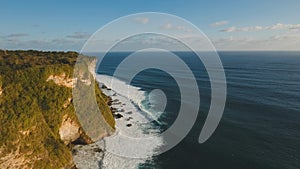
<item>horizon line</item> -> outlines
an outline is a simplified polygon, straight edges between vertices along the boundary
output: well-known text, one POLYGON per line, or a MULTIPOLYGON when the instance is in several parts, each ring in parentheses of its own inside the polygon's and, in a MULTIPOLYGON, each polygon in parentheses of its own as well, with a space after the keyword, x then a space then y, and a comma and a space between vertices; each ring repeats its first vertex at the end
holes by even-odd
MULTIPOLYGON (((243 50, 245 49, 237 50, 227 50, 221 49, 223 50, 215 50, 199 51, 195 51, 177 50, 171 50, 171 52, 300 52, 300 50, 277 50, 269 49, 263 50, 259 49, 243 50)), ((73 52, 80 53, 80 51, 72 50, 58 50, 52 49, 48 50, 42 49, 1 49, 0 47, 0 50, 7 51, 31 51, 48 52, 73 52)), ((137 51, 121 50, 119 51, 110 51, 107 53, 113 53, 130 52, 135 52, 137 51)), ((84 52, 87 53, 106 53, 106 51, 91 51, 89 52, 84 52)), ((149 51, 152 52, 161 52, 159 51, 149 51)), ((148 52, 146 51, 140 51, 143 52, 148 52)))

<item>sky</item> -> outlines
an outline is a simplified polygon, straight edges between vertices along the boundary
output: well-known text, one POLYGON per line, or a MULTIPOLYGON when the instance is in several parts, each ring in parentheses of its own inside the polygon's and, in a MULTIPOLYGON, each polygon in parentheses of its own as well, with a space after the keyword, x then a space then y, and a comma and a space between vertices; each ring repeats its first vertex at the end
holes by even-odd
MULTIPOLYGON (((217 0, 204 1, 196 0, 186 1, 172 0, 154 1, 131 0, 117 1, 113 0, 107 1, 85 1, 81 0, 67 1, 40 1, 4 0, 0 2, 1 6, 0 15, 0 49, 23 49, 76 51, 80 51, 89 37, 99 29, 108 23, 121 17, 135 13, 150 12, 155 12, 166 13, 178 16, 190 22, 199 28, 209 39, 217 50, 300 50, 300 19, 299 15, 300 5, 300 0, 263 0, 215 1, 217 0)), ((163 29, 166 31, 173 31, 177 28, 186 37, 192 38, 196 35, 183 29, 184 27, 165 20, 158 25, 156 29, 163 29)), ((149 27, 153 26, 153 21, 146 17, 141 18, 135 18, 136 22, 149 27)), ((116 32, 112 29, 103 39, 103 41, 112 41, 116 32)), ((135 23, 123 28, 127 30, 133 30, 137 29, 135 23)))

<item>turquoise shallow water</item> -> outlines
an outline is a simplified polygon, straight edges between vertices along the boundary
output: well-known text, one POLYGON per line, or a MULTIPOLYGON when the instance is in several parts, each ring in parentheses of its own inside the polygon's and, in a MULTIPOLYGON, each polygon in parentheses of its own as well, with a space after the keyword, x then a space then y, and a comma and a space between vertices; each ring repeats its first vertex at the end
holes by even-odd
MULTIPOLYGON (((225 70, 228 90, 226 105, 223 117, 217 129, 211 138, 203 144, 198 144, 198 138, 206 117, 210 104, 210 86, 209 79, 204 67, 201 62, 193 53, 183 52, 178 52, 177 54, 192 70, 197 80, 201 96, 201 102, 199 114, 196 123, 186 138, 171 150, 163 154, 156 156, 152 160, 140 165, 140 168, 156 168, 171 169, 192 168, 253 169, 298 169, 300 165, 300 83, 300 52, 220 52, 219 54, 225 70)), ((165 72, 155 69, 148 69, 139 73, 130 84, 139 87, 147 93, 156 88, 162 89, 165 92, 168 99, 166 110, 159 118, 160 123, 152 123, 163 131, 169 127, 173 123, 177 116, 181 99, 178 87, 173 78, 165 72)), ((109 53, 100 65, 99 74, 112 75, 117 66, 129 53, 109 53)), ((147 109, 148 100, 143 100, 143 104, 147 109)), ((186 78, 184 74, 177 73, 180 78, 186 78)), ((127 77, 117 77, 121 79, 127 77)), ((155 114, 154 110, 150 111, 155 114)))

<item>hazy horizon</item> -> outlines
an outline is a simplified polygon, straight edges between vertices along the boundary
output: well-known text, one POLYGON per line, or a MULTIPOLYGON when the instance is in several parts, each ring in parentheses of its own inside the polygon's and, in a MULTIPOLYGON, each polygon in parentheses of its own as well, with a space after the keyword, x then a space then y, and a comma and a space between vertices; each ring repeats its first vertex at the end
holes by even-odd
MULTIPOLYGON (((215 47, 217 51, 270 51, 268 50, 284 51, 299 50, 300 38, 300 18, 298 17, 298 10, 300 6, 300 2, 293 0, 283 2, 281 1, 245 1, 220 3, 208 1, 190 1, 189 3, 178 1, 161 1, 142 2, 133 0, 125 3, 90 1, 86 3, 53 1, 47 2, 43 2, 27 1, 25 4, 18 1, 5 1, 1 3, 2 8, 0 17, 3 23, 0 35, 0 49, 21 50, 25 50, 30 49, 48 51, 80 51, 86 42, 97 30, 121 17, 133 14, 152 11, 152 12, 167 13, 180 17, 190 22, 200 29, 208 38, 215 47)), ((144 17, 138 17, 128 21, 128 25, 124 25, 123 29, 135 31, 137 27, 144 26, 163 32, 175 32, 183 39, 190 41, 194 41, 197 35, 191 29, 186 27, 175 21, 165 20, 158 21, 152 18, 144 17)), ((103 43, 113 42, 118 40, 115 35, 123 32, 116 32, 113 30, 105 37, 101 37, 103 43)))

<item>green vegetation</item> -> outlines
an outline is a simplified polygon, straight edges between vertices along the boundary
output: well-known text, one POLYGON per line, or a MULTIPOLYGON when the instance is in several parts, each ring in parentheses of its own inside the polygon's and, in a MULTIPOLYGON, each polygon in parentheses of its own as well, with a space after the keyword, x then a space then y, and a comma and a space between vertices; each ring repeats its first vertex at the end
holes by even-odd
MULTIPOLYGON (((4 90, 0 98, 0 164, 5 156, 18 153, 25 157, 28 161, 24 165, 28 167, 41 168, 59 168, 72 166, 72 156, 69 148, 60 140, 59 131, 63 116, 67 114, 70 117, 77 120, 72 102, 67 108, 62 107, 68 98, 72 97, 72 89, 67 87, 58 85, 51 81, 46 82, 50 75, 60 75, 65 73, 66 77, 71 78, 78 54, 74 52, 54 52, 24 51, 4 51, 0 50, 0 87, 4 90)), ((97 85, 95 85, 96 100, 105 119, 110 126, 114 128, 114 119, 110 110, 107 104, 108 98, 101 91, 97 85)))
POLYGON ((113 115, 112 117, 112 113, 110 109, 107 105, 107 104, 109 101, 109 97, 104 94, 100 89, 98 85, 98 83, 97 82, 97 87, 95 87, 96 99, 97 102, 99 107, 102 107, 101 112, 106 122, 113 128, 115 128, 115 120, 113 115))

